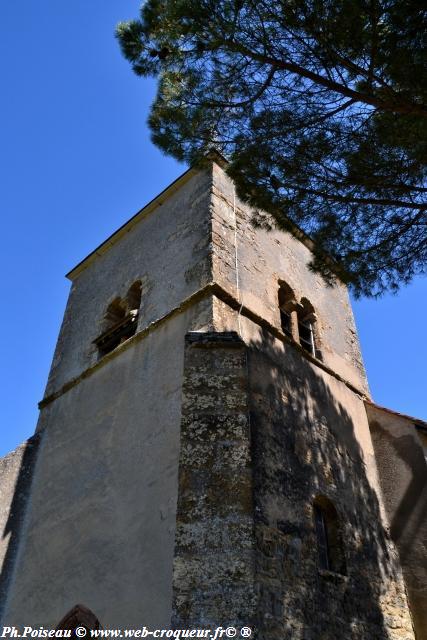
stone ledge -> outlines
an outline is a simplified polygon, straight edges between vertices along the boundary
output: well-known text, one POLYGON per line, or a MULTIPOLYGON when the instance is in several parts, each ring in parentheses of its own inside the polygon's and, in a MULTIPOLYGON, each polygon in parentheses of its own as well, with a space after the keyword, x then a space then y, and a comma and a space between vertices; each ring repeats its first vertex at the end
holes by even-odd
MULTIPOLYGON (((301 356, 344 384, 363 400, 368 400, 364 391, 360 389, 337 373, 328 366, 307 352, 279 329, 240 302, 230 293, 219 285, 211 282, 187 298, 179 305, 134 335, 80 374, 66 382, 62 387, 46 396, 38 404, 40 410, 66 393, 71 389, 121 353, 139 341, 144 339, 149 334, 177 314, 181 313, 198 302, 212 295, 220 300, 267 331, 273 336, 282 342, 291 346, 301 354, 301 356)), ((226 346, 242 346, 237 342, 233 343, 230 339, 226 346)), ((219 346, 216 342, 214 346, 219 346)))
POLYGON ((188 332, 185 336, 185 341, 192 346, 206 348, 216 347, 239 348, 246 345, 244 342, 235 330, 228 332, 188 332))

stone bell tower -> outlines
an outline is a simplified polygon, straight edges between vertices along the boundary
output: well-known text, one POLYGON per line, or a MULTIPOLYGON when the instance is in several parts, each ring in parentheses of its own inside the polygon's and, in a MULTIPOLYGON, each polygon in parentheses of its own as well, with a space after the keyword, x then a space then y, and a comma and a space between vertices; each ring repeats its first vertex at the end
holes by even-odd
POLYGON ((336 639, 414 640, 399 559, 389 533, 365 406, 369 394, 347 290, 342 284, 331 288, 309 269, 312 241, 251 226, 252 213, 236 196, 220 157, 201 170, 189 169, 68 274, 72 286, 44 398, 35 439, 3 461, 3 515, 8 536, 3 538, 3 624, 55 627, 67 616, 75 625, 84 614, 106 629, 252 627, 253 637, 283 640, 336 639), (6 507, 18 504, 14 519, 6 507), (21 483, 20 499, 14 489, 21 483))

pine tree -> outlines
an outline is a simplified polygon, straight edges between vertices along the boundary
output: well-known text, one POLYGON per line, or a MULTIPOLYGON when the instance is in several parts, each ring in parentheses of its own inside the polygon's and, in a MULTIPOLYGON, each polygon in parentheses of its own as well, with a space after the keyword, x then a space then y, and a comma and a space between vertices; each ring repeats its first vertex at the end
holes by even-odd
POLYGON ((375 296, 409 282, 415 274, 424 272, 427 255, 427 193, 426 176, 427 140, 426 53, 427 13, 421 0, 338 0, 148 0, 142 7, 139 20, 118 24, 117 35, 123 52, 138 75, 158 77, 158 91, 149 119, 153 140, 164 152, 191 163, 198 162, 213 145, 229 159, 228 174, 234 179, 239 195, 257 210, 270 213, 278 227, 292 231, 301 229, 315 240, 316 252, 312 266, 331 282, 338 277, 351 286, 355 294, 375 296))

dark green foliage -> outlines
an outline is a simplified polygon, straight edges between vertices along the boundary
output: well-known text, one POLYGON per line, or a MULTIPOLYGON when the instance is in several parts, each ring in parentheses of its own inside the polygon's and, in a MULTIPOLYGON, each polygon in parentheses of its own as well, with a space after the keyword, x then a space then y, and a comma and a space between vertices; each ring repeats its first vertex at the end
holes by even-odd
POLYGON ((197 162, 213 146, 231 160, 227 170, 236 183, 239 195, 257 209, 264 209, 273 215, 279 227, 292 230, 295 224, 312 237, 318 250, 312 265, 331 281, 337 275, 359 295, 376 295, 410 281, 413 276, 424 271, 427 257, 427 228, 426 175, 427 142, 426 53, 427 14, 421 1, 333 0, 149 0, 142 6, 140 20, 118 25, 117 34, 121 47, 138 75, 159 77, 158 93, 149 118, 153 141, 165 152, 191 163, 197 162))

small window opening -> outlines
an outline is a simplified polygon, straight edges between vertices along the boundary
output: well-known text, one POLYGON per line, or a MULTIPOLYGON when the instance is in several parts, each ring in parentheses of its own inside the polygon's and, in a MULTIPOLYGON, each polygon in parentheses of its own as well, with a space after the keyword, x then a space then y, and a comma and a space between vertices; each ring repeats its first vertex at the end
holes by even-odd
POLYGON ((296 342, 300 344, 303 349, 311 355, 317 358, 321 358, 321 353, 318 347, 318 337, 316 329, 316 315, 313 307, 307 298, 302 298, 300 302, 297 302, 294 292, 286 282, 279 282, 278 299, 278 304, 280 312, 280 320, 282 331, 289 337, 296 342))
POLYGON ((346 574, 345 561, 339 520, 337 512, 332 502, 322 496, 318 496, 313 505, 314 522, 316 531, 319 566, 322 569, 327 570, 344 575, 346 574))
POLYGON ((139 310, 141 303, 142 286, 140 281, 136 281, 130 288, 127 295, 127 303, 128 307, 131 312, 133 311, 139 313, 139 310))
POLYGON ((295 309, 297 305, 294 292, 288 284, 282 281, 280 284, 278 294, 278 300, 280 312, 281 328, 285 334, 292 338, 293 336, 293 330, 292 313, 295 309))
POLYGON ((292 337, 292 323, 291 314, 288 312, 282 309, 280 309, 281 329, 282 327, 283 332, 290 337, 292 337))
POLYGON ((138 280, 130 288, 125 299, 116 298, 108 307, 104 317, 104 332, 93 342, 98 346, 99 356, 101 357, 112 351, 123 342, 127 340, 135 334, 137 329, 139 312, 141 301, 141 284, 138 280))
POLYGON ((77 627, 83 627, 86 631, 97 630, 102 630, 102 626, 96 616, 86 607, 82 605, 77 605, 71 609, 61 621, 56 628, 56 631, 62 630, 63 631, 73 631, 72 637, 78 637, 75 632, 77 627))
POLYGON ((314 330, 315 314, 314 309, 310 302, 306 298, 302 298, 300 306, 298 310, 298 332, 300 345, 309 353, 314 356, 316 356, 316 348, 314 330))
POLYGON ((312 323, 308 320, 299 320, 298 322, 299 340, 302 347, 309 353, 314 356, 315 352, 313 329, 312 323))

